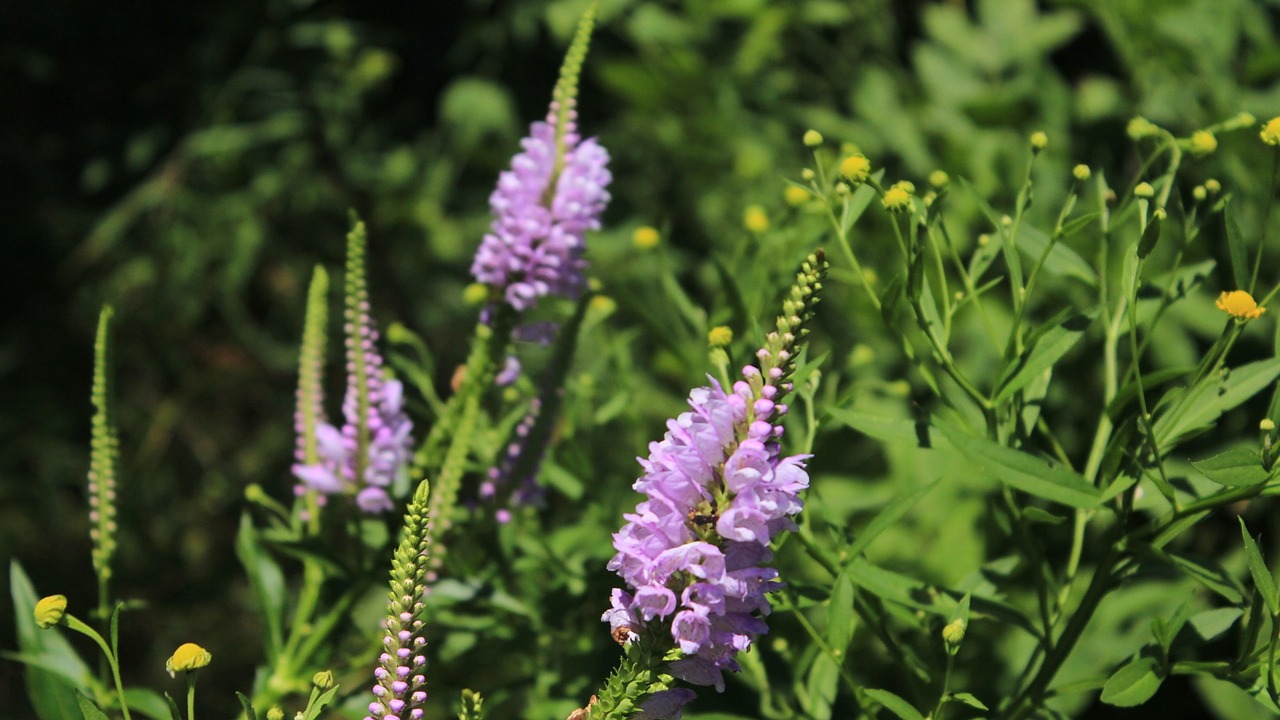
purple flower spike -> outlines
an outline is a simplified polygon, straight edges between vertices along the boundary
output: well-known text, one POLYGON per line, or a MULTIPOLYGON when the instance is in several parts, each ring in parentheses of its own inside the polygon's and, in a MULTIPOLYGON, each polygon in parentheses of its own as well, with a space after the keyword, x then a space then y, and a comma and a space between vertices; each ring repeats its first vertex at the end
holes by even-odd
POLYGON ((513 158, 510 170, 502 172, 489 202, 494 219, 476 254, 471 271, 477 280, 494 288, 504 301, 519 311, 529 310, 541 296, 554 295, 575 298, 583 288, 585 232, 600 228, 600 217, 610 198, 607 188, 612 178, 608 169, 609 153, 593 138, 582 140, 576 130, 574 110, 562 114, 558 104, 553 102, 546 121, 533 123, 528 137, 521 141, 522 151, 513 158), (563 129, 557 127, 558 117, 565 117, 563 129), (558 143, 563 154, 558 157, 558 143))

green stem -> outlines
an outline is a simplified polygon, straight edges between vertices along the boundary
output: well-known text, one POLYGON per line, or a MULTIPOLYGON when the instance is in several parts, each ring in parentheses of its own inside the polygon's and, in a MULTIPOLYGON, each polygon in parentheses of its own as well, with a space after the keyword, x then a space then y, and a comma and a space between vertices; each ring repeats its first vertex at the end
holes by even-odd
POLYGON ((187 720, 195 720, 195 673, 188 670, 185 674, 187 689, 187 720))
POLYGON ((125 699, 123 684, 121 678, 117 658, 101 635, 94 629, 70 614, 64 614, 63 623, 70 629, 80 633, 92 639, 101 649, 110 667, 117 693, 121 710, 125 720, 130 720, 129 709, 125 699))

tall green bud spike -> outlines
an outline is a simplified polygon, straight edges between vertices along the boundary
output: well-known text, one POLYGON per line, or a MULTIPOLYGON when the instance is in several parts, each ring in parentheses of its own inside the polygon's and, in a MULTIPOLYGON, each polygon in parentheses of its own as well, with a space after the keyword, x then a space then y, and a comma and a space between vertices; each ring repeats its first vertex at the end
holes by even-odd
POLYGON ((556 177, 562 168, 565 154, 565 137, 575 126, 575 111, 581 70, 585 60, 594 28, 597 5, 594 1, 580 19, 574 36, 561 67, 560 74, 552 95, 556 135, 556 177))
POLYGON ((88 484, 92 549, 92 562, 99 581, 99 608, 104 614, 108 612, 108 583, 112 573, 110 564, 116 548, 116 463, 118 455, 118 436, 109 412, 109 330, 114 311, 110 306, 103 306, 98 322, 94 353, 94 370, 91 397, 95 410, 91 427, 91 448, 88 484))
POLYGON ((308 465, 318 464, 320 460, 317 443, 316 429, 318 424, 326 420, 323 410, 323 378, 328 317, 328 301, 329 279, 327 273, 322 266, 316 265, 308 290, 303 336, 301 343, 299 366, 299 381, 296 399, 296 418, 298 437, 298 461, 308 465))
POLYGON ((345 285, 345 308, 344 317, 347 328, 347 356, 350 379, 348 393, 354 392, 358 416, 355 454, 355 478, 363 478, 368 458, 370 405, 369 353, 373 352, 373 340, 368 317, 369 308, 367 288, 365 257, 367 234, 364 223, 353 216, 353 226, 347 237, 347 255, 345 285))
POLYGON ((761 372, 768 376, 773 367, 781 369, 782 375, 777 380, 780 387, 795 371, 795 359, 809 333, 808 324, 820 299, 822 286, 828 267, 824 250, 818 249, 807 257, 796 276, 795 282, 783 302, 782 313, 777 319, 775 330, 767 335, 763 348, 769 352, 761 360, 761 372))
POLYGON ((459 720, 484 720, 483 701, 483 697, 479 692, 468 689, 464 689, 461 694, 461 701, 459 711, 459 720))

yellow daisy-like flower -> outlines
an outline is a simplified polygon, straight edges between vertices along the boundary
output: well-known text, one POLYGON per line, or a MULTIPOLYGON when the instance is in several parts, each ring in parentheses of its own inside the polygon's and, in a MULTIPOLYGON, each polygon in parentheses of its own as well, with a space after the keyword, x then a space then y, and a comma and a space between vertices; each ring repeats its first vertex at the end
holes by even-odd
POLYGON ((63 595, 51 595, 41 599, 36 603, 33 614, 37 625, 43 630, 59 623, 63 618, 67 605, 67 598, 63 595))
POLYGON ((764 209, 758 205, 750 205, 744 210, 743 221, 744 227, 748 230, 754 233, 762 233, 769 229, 770 224, 768 217, 764 209))
POLYGON ((1213 153, 1217 149, 1218 143, 1216 137, 1211 131, 1205 130, 1198 130, 1192 134, 1190 142, 1191 152, 1199 157, 1213 153))
POLYGON ((868 159, 864 156, 860 154, 855 154, 847 157, 841 162, 840 169, 840 174, 854 184, 858 184, 864 182, 869 176, 871 165, 868 159))
POLYGON ((637 248, 643 250, 647 250, 657 246, 660 241, 660 236, 658 231, 654 228, 650 226, 642 226, 637 228, 633 233, 632 238, 633 245, 637 248))
POLYGON ((212 656, 206 649, 194 643, 184 643, 176 649, 172 655, 166 661, 166 669, 172 677, 179 671, 193 671, 205 667, 211 662, 212 656))
POLYGON ((910 205, 911 199, 911 193, 900 183, 894 185, 884 192, 884 196, 882 200, 884 207, 892 212, 899 212, 904 210, 910 205))
POLYGON ((1264 143, 1271 145, 1280 145, 1280 117, 1276 117, 1267 122, 1267 123, 1260 132, 1260 137, 1264 143))
POLYGON ((1243 290, 1223 291, 1216 303, 1217 307, 1231 316, 1243 320, 1257 319, 1265 312, 1267 308, 1259 307, 1251 294, 1243 290))
POLYGON ((1042 131, 1037 131, 1030 134, 1029 141, 1033 149, 1037 152, 1043 150, 1048 145, 1048 134, 1042 131))
POLYGON ((711 329, 708 334, 708 342, 711 346, 720 347, 728 346, 732 342, 733 336, 732 330, 727 326, 718 326, 711 329))
POLYGON ((812 197, 810 191, 798 186, 791 185, 786 188, 784 192, 784 199, 790 206, 797 207, 805 204, 812 197))

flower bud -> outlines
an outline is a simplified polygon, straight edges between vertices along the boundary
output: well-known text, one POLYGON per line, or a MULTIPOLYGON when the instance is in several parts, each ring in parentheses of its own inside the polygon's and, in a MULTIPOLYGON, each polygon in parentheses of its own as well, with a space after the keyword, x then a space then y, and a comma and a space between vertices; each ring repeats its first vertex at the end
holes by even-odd
POLYGON ((1148 182, 1140 182, 1134 189, 1134 196, 1141 198, 1150 198, 1154 196, 1154 189, 1148 182))
POLYGON ((824 139, 821 133, 813 129, 808 129, 803 136, 803 142, 806 147, 814 148, 822 144, 824 139))
POLYGON ((1259 424, 1259 429, 1264 432, 1269 432, 1273 431, 1276 427, 1274 421, 1269 418, 1264 418, 1259 424))
POLYGON ((949 650, 953 652, 960 645, 964 638, 966 633, 966 624, 964 620, 960 619, 956 619, 947 624, 942 631, 942 636, 949 650))
POLYGON ((635 247, 642 250, 647 250, 657 246, 660 241, 660 236, 657 230, 650 226, 640 226, 632 233, 632 242, 635 247))
POLYGON ((1086 181, 1091 175, 1091 169, 1086 164, 1077 164, 1073 169, 1072 173, 1074 178, 1079 181, 1086 181))
POLYGON ((179 671, 191 672, 207 666, 211 662, 212 656, 206 649, 194 643, 185 643, 178 647, 166 662, 166 669, 172 677, 179 671))
POLYGON ((285 713, 279 706, 274 706, 266 712, 266 720, 284 720, 285 713))
POLYGON ((711 329, 708 334, 708 343, 713 346, 723 347, 728 345, 732 342, 733 336, 732 330, 727 326, 718 326, 711 329))
POLYGON ((1046 133, 1042 131, 1037 131, 1030 134, 1029 141, 1033 150, 1038 153, 1047 147, 1048 141, 1048 137, 1046 133))
POLYGON ((333 673, 329 670, 325 670, 313 674, 312 683, 317 689, 326 690, 334 686, 334 680, 333 673))
POLYGON ((59 594, 44 597, 36 603, 34 610, 35 623, 43 630, 59 623, 64 616, 67 604, 67 597, 59 594))

